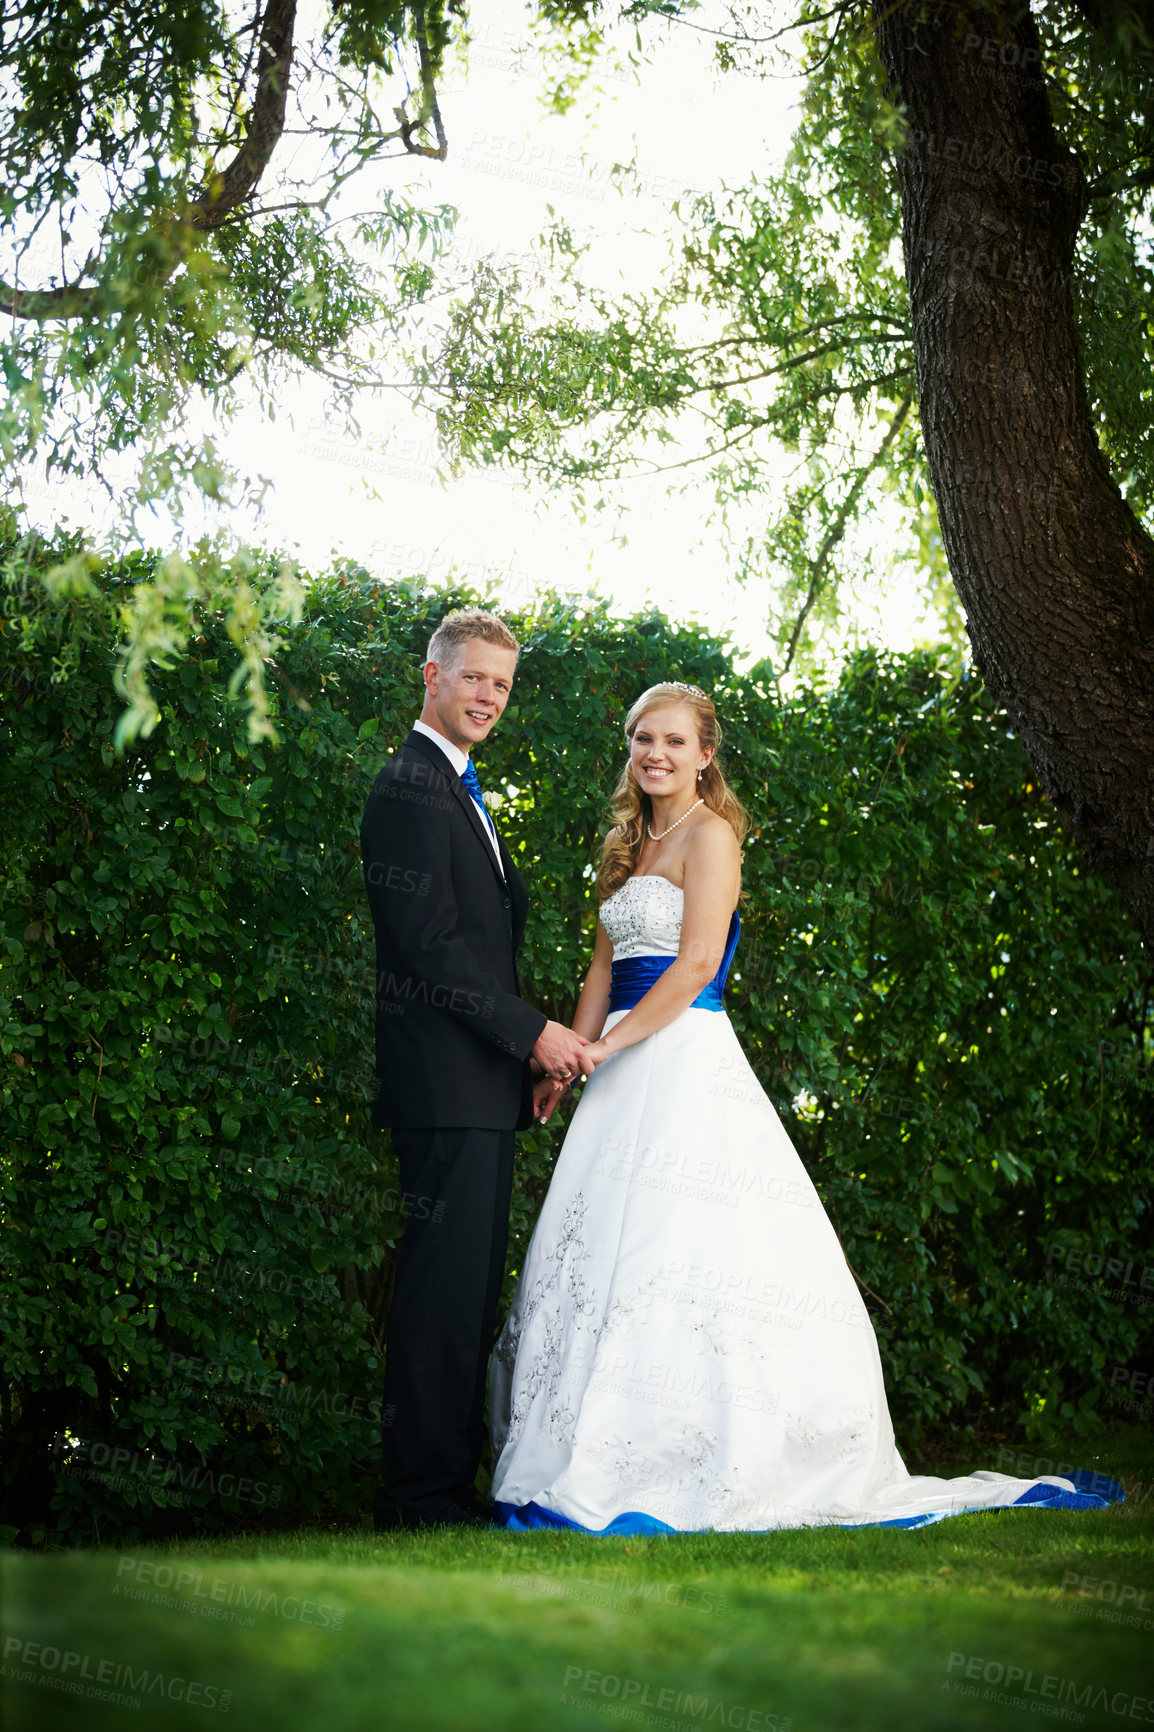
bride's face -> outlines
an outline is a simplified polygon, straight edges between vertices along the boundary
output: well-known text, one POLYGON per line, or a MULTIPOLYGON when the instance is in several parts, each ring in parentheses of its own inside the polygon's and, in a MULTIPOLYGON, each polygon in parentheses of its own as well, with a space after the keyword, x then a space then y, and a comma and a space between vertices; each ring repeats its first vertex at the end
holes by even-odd
POLYGON ((651 795, 683 794, 695 789, 697 772, 709 760, 711 753, 703 750, 700 744, 693 711, 689 705, 677 704, 651 710, 642 717, 633 734, 630 757, 634 774, 641 788, 651 795))

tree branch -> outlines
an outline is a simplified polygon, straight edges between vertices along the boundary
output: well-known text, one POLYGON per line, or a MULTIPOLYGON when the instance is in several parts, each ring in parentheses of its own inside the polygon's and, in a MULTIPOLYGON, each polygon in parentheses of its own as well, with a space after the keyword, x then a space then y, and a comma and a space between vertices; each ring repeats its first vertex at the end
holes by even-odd
POLYGON ((79 318, 91 311, 95 300, 95 290, 73 283, 47 289, 22 291, 0 281, 0 313, 41 321, 79 318))
POLYGON ((293 47, 296 0, 268 0, 260 35, 257 88, 245 140, 224 172, 211 179, 209 195, 189 206, 188 215, 194 228, 207 232, 219 226, 253 192, 269 162, 284 129, 293 47))
POLYGON ((1086 196, 1091 200, 1114 197, 1124 192, 1154 186, 1154 164, 1141 171, 1127 177, 1106 176, 1090 184, 1086 190, 1086 196))
POLYGON ((678 24, 724 41, 732 42, 739 47, 773 42, 788 34, 853 10, 855 0, 840 0, 827 10, 800 17, 790 24, 763 36, 752 36, 744 32, 740 35, 699 24, 683 16, 670 14, 663 15, 663 22, 678 24))
MULTIPOLYGON (((195 230, 210 231, 222 225, 257 186, 283 133, 292 58, 296 0, 268 0, 260 33, 257 88, 244 141, 228 166, 211 180, 207 196, 190 204, 185 214, 195 230)), ((0 281, 0 313, 38 321, 71 320, 100 313, 100 292, 96 287, 73 283, 50 288, 24 291, 0 281)), ((167 273, 161 273, 162 282, 178 268, 175 254, 167 273)), ((90 269, 94 261, 90 259, 84 270, 90 269)))
POLYGON ((680 352, 685 356, 732 347, 753 346, 764 347, 771 341, 781 348, 824 331, 849 323, 878 322, 892 326, 899 333, 907 336, 911 334, 908 319, 900 319, 884 312, 861 309, 850 313, 816 321, 795 330, 785 331, 771 339, 763 332, 717 338, 705 343, 685 346, 680 352))
POLYGON ((436 160, 445 160, 447 156, 447 140, 436 93, 433 66, 428 44, 425 9, 422 5, 414 8, 414 33, 418 50, 422 99, 421 110, 415 121, 409 122, 401 109, 396 112, 405 149, 411 154, 436 160), (437 140, 437 148, 421 145, 413 136, 432 118, 437 140))
POLYGON ((687 397, 706 391, 715 391, 763 381, 799 368, 831 352, 841 352, 850 347, 872 342, 879 343, 891 343, 912 342, 912 333, 903 331, 892 334, 864 333, 857 337, 840 337, 818 347, 795 356, 775 366, 769 367, 748 375, 740 375, 708 382, 686 393, 687 397))
POLYGON ((902 401, 882 441, 871 459, 859 472, 853 485, 847 494, 818 550, 806 599, 795 623, 781 674, 788 672, 797 649, 804 623, 816 600, 833 551, 844 535, 848 521, 871 474, 882 464, 912 405, 912 392, 908 392, 902 401))

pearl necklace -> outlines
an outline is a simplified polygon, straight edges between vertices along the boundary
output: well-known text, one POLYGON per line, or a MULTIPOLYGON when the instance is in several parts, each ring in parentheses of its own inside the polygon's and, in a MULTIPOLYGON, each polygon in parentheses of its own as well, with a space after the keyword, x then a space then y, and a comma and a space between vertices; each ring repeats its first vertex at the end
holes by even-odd
POLYGON ((647 823, 647 831, 650 839, 657 840, 662 839, 687 818, 697 807, 704 803, 704 797, 697 800, 683 815, 665 830, 655 835, 651 827, 647 823))

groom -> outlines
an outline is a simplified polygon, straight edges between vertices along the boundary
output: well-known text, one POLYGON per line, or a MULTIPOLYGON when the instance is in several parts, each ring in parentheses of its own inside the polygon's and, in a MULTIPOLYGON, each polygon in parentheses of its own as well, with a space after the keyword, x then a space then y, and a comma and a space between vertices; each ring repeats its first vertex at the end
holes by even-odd
POLYGON ((561 1079, 594 1068, 581 1054, 588 1041, 521 1000, 515 962, 528 914, 527 890, 482 800, 470 749, 487 738, 509 698, 520 645, 502 621, 486 611, 471 608, 446 614, 428 644, 422 714, 372 786, 360 830, 364 878, 376 936, 376 1066, 372 1125, 392 1129, 407 1209, 388 1327, 382 1421, 383 1476, 374 1498, 375 1528, 488 1523, 489 1513, 472 1492, 482 1446, 486 1373, 506 1254, 515 1132, 531 1123, 534 1075, 561 1079))

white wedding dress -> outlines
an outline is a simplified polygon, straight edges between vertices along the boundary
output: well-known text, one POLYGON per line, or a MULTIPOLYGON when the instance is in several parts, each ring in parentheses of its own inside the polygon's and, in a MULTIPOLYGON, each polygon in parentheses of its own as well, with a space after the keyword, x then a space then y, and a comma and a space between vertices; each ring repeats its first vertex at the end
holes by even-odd
MULTIPOLYGON (((491 1365, 490 1402, 496 1514, 510 1527, 558 1526, 594 1532, 757 1531, 814 1524, 919 1526, 957 1513, 1025 1504, 1096 1509, 1122 1496, 1117 1482, 1080 1471, 1073 1479, 1025 1480, 986 1470, 955 1479, 909 1475, 895 1445, 875 1334, 843 1252, 808 1174, 746 1058, 724 1010, 690 1007, 663 1029, 603 1062, 583 1086, 491 1365)), ((603 903, 600 916, 614 947, 614 962, 677 954, 684 892, 663 877, 638 874, 603 903)), ((606 1030, 629 1012, 611 1012, 606 1030)))

